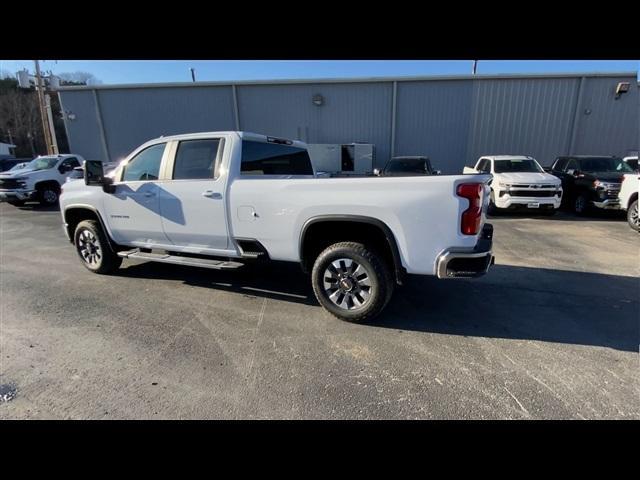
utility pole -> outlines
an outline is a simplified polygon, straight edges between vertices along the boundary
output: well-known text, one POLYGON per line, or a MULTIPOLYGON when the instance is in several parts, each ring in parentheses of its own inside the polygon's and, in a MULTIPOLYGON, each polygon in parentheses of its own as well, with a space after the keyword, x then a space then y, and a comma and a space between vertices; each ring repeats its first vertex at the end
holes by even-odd
POLYGON ((40 69, 38 60, 34 60, 36 73, 36 91, 37 91, 39 107, 42 123, 44 137, 47 150, 47 154, 51 155, 56 153, 53 147, 53 143, 51 137, 51 131, 48 127, 48 123, 52 121, 46 112, 44 93, 44 88, 40 72, 40 69))
POLYGON ((50 95, 46 93, 45 98, 45 106, 48 120, 48 124, 50 133, 51 141, 51 153, 56 155, 59 154, 55 132, 54 122, 53 117, 51 106, 51 102, 50 95))
POLYGON ((473 62, 472 73, 474 75, 476 75, 477 67, 478 60, 474 60, 473 62))

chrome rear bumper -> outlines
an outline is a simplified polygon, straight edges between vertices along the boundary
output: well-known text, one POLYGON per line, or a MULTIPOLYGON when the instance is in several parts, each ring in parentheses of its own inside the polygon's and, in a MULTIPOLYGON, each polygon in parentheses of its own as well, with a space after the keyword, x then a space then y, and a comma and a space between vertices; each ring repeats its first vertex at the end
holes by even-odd
POLYGON ((493 226, 485 223, 480 240, 472 250, 450 249, 443 252, 438 258, 436 265, 436 271, 437 277, 441 279, 452 278, 474 278, 486 274, 491 265, 495 264, 495 258, 492 253, 492 244, 493 226))

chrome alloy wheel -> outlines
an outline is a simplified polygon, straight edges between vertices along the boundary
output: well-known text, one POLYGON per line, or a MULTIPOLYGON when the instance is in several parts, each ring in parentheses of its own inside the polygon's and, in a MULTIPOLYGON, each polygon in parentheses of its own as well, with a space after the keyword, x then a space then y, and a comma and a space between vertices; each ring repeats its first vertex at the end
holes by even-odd
POLYGON ((97 237, 89 229, 83 229, 78 237, 78 251, 85 262, 90 265, 98 266, 102 258, 102 251, 100 243, 97 237))
POLYGON ((334 304, 343 309, 352 310, 363 307, 370 300, 372 287, 369 272, 361 265, 349 258, 342 258, 332 262, 326 269, 323 276, 323 283, 324 289, 329 298, 334 304))
POLYGON ((635 202, 634 203, 631 207, 630 211, 630 215, 631 223, 637 228, 638 228, 640 221, 639 213, 638 208, 638 204, 639 203, 635 202))

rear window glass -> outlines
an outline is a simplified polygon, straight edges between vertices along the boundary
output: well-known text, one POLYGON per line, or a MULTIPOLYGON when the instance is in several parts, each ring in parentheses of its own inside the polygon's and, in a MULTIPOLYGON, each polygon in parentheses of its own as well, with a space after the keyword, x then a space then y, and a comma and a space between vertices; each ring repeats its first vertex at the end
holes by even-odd
POLYGON ((241 175, 313 175, 313 171, 310 159, 306 149, 288 145, 242 140, 242 148, 241 175))

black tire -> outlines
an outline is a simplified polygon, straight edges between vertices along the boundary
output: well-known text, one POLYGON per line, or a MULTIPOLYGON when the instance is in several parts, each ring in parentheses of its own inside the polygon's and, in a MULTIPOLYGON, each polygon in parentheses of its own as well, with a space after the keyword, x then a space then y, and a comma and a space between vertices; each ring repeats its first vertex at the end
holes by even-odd
POLYGON ((573 210, 575 214, 581 216, 587 214, 589 210, 589 202, 588 198, 585 194, 579 193, 575 198, 573 204, 573 210))
POLYGON ((638 201, 636 198, 629 206, 627 210, 627 220, 629 225, 632 229, 636 231, 640 231, 640 223, 638 215, 639 215, 638 210, 638 201))
POLYGON ((494 216, 499 214, 503 209, 498 208, 495 204, 494 199, 495 199, 493 189, 490 194, 489 204, 488 206, 487 213, 494 216))
POLYGON ((6 202, 13 206, 18 207, 24 206, 25 202, 24 200, 14 200, 6 202))
POLYGON ((359 323, 372 319, 382 311, 391 298, 394 287, 394 281, 388 265, 378 253, 363 244, 354 242, 340 242, 330 246, 320 253, 314 263, 311 275, 314 293, 319 302, 329 313, 342 320, 359 323), (335 261, 342 266, 341 258, 351 260, 351 265, 339 271, 331 267, 335 261), (341 278, 350 287, 350 291, 343 293, 342 283, 338 279, 340 275, 351 268, 355 270, 341 278), (328 278, 335 280, 335 289, 326 289, 325 284, 334 283, 324 281, 328 278), (361 267, 363 273, 356 276, 352 274, 361 267), (330 297, 335 294, 337 295, 333 301, 330 297), (335 301, 345 306, 340 307, 335 301), (329 273, 329 277, 325 276, 331 271, 336 274, 329 273), (360 283, 369 283, 367 286, 360 283))
POLYGON ((112 251, 107 238, 98 221, 92 220, 84 220, 77 225, 74 235, 74 243, 78 254, 83 265, 89 270, 95 273, 102 274, 108 274, 118 269, 122 262, 122 258, 112 251))
POLYGON ((51 183, 46 184, 38 186, 37 189, 37 196, 39 203, 43 206, 52 206, 58 204, 59 194, 59 186, 51 183))

